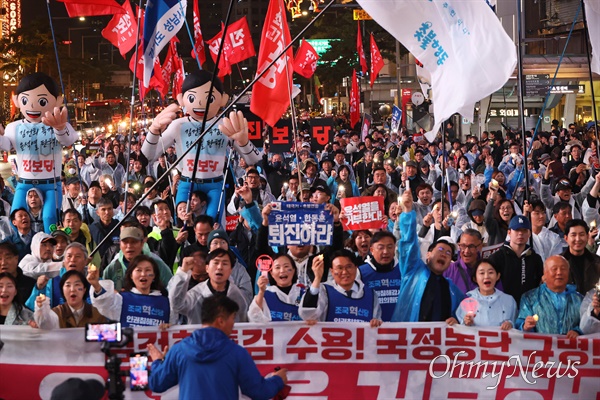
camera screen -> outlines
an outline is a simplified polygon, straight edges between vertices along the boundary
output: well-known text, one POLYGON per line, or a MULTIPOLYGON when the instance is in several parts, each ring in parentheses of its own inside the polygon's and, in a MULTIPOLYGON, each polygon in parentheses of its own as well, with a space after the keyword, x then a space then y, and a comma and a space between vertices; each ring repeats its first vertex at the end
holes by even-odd
POLYGON ((105 324, 86 324, 86 333, 85 340, 88 342, 121 342, 121 323, 107 323, 105 324))
POLYGON ((146 353, 135 353, 130 355, 130 386, 131 390, 144 390, 148 389, 148 358, 146 353))

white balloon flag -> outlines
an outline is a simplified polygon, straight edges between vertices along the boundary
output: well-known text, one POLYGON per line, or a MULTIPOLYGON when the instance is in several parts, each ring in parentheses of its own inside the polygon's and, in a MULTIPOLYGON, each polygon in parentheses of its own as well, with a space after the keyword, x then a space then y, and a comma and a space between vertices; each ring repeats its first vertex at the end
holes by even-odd
POLYGON ((363 9, 381 26, 405 46, 422 64, 431 75, 433 96, 435 100, 435 123, 433 129, 425 135, 430 142, 434 139, 442 122, 457 112, 472 122, 474 104, 502 87, 514 71, 517 61, 516 47, 485 0, 423 0, 417 1, 395 0, 357 0, 363 9))

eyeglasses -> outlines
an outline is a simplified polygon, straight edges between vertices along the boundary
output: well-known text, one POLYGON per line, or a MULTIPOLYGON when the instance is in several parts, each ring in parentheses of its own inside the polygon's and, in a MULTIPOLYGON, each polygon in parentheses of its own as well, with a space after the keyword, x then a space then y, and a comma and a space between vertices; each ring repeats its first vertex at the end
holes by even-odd
POLYGON ((348 265, 346 266, 339 266, 335 268, 332 268, 336 271, 342 272, 343 271, 351 271, 357 268, 353 265, 348 265))
POLYGON ((468 245, 462 244, 458 244, 459 248, 463 251, 468 250, 473 251, 477 249, 481 244, 477 245, 472 244, 468 245))
POLYGON ((447 250, 443 247, 437 247, 437 251, 443 254, 445 254, 449 256, 452 256, 452 251, 448 250, 447 250))
POLYGON ((513 208, 509 206, 505 207, 500 207, 499 210, 502 211, 513 211, 513 208))

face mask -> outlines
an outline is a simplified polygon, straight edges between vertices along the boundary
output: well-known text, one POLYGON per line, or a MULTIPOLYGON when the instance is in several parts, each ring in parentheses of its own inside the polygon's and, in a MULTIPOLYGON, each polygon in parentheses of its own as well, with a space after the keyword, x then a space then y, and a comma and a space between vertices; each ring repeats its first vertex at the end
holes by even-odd
POLYGON ((76 173, 76 169, 74 168, 70 168, 68 171, 69 174, 71 175, 75 175, 76 173))
POLYGON ((275 169, 279 169, 281 167, 282 163, 279 161, 275 161, 277 162, 273 162, 273 166, 275 169))

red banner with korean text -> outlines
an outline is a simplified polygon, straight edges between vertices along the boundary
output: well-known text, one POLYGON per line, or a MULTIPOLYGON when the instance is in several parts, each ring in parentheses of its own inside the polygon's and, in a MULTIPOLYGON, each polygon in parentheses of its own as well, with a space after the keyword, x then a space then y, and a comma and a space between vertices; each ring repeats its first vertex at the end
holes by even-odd
POLYGON ((371 60, 370 79, 370 84, 371 88, 372 88, 378 75, 380 71, 384 66, 384 62, 377 45, 374 38, 373 34, 371 32, 370 39, 371 60))
POLYGON ((349 197, 340 199, 341 212, 345 214, 345 218, 340 218, 343 226, 344 230, 356 230, 381 229, 384 224, 383 216, 385 215, 384 204, 384 198, 377 196, 367 196, 365 197, 349 197))
POLYGON ((293 67, 292 63, 293 53, 291 46, 283 55, 282 53, 285 47, 290 44, 291 40, 290 32, 287 24, 286 11, 282 0, 270 0, 262 32, 257 66, 257 75, 265 70, 270 63, 278 59, 261 78, 254 84, 251 102, 251 111, 259 116, 269 125, 273 127, 286 111, 290 104, 290 97, 293 67))
POLYGON ((114 46, 118 47, 120 54, 125 58, 126 53, 134 47, 136 42, 137 22, 132 10, 130 2, 126 1, 123 5, 125 12, 124 14, 115 14, 101 33, 103 37, 110 41, 114 46))
POLYGON ((239 221, 239 216, 235 215, 233 216, 226 216, 226 232, 232 232, 236 229, 238 221, 239 221))
MULTIPOLYGON (((384 323, 380 328, 371 328, 365 323, 319 323, 311 327, 302 322, 267 324, 236 324, 232 339, 247 349, 264 376, 278 366, 287 369, 293 399, 312 399, 316 398, 373 400, 382 399, 594 399, 600 398, 600 380, 597 375, 600 362, 600 334, 569 339, 564 336, 523 333, 515 330, 483 329, 461 326, 450 327, 443 323, 384 323)), ((0 326, 0 333, 4 346, 0 360, 0 398, 7 399, 49 398, 54 387, 71 377, 103 381, 108 377, 104 366, 105 358, 98 343, 85 343, 83 328, 42 331, 25 326, 0 326)), ((127 359, 132 352, 144 351, 150 343, 162 348, 174 345, 202 326, 176 326, 164 331, 153 328, 135 328, 133 343, 110 351, 123 360, 122 369, 127 370, 127 359)), ((178 394, 177 386, 159 395, 150 391, 132 394, 127 381, 125 398, 174 399, 178 394)))
POLYGON ((200 15, 199 8, 198 4, 199 0, 194 0, 193 9, 193 22, 194 40, 194 44, 193 48, 191 52, 191 57, 196 59, 196 51, 198 55, 198 60, 201 66, 206 62, 206 56, 204 42, 200 24, 200 15))
POLYGON ((311 78, 316 70, 317 64, 319 57, 315 49, 305 40, 303 40, 296 54, 293 65, 294 71, 300 75, 306 78, 311 78))

